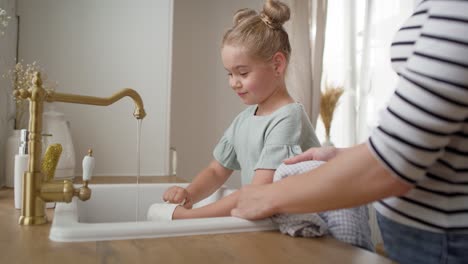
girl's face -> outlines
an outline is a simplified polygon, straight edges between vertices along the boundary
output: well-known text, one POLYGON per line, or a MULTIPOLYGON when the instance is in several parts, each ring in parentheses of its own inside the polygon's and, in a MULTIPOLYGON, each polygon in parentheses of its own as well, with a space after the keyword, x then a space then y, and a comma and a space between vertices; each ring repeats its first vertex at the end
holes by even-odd
POLYGON ((245 51, 242 47, 229 45, 225 45, 222 49, 221 53, 224 66, 228 73, 229 79, 229 84, 245 104, 249 105, 260 104, 266 101, 274 92, 278 87, 278 76, 276 73, 274 65, 272 62, 264 62, 252 59, 245 51))

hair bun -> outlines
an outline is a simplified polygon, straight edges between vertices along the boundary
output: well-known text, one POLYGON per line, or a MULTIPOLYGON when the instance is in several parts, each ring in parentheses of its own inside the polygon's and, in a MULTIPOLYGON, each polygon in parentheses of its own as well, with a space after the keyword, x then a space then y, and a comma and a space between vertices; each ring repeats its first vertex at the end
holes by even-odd
POLYGON ((257 12, 254 10, 248 8, 244 8, 237 11, 234 16, 233 19, 234 26, 238 25, 240 23, 247 18, 257 15, 257 12))
POLYGON ((281 2, 273 0, 267 0, 263 6, 263 10, 260 14, 261 19, 271 28, 276 29, 280 29, 284 23, 290 19, 290 11, 289 7, 285 4, 281 2))

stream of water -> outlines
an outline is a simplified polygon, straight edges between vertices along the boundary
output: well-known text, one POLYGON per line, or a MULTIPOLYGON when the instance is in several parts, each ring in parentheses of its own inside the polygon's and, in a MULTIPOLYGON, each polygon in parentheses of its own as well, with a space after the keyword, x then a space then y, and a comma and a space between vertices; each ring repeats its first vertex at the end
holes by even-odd
POLYGON ((139 192, 139 187, 140 167, 140 151, 141 133, 142 119, 137 119, 137 159, 136 163, 137 167, 136 188, 136 214, 135 221, 138 222, 139 210, 139 192))

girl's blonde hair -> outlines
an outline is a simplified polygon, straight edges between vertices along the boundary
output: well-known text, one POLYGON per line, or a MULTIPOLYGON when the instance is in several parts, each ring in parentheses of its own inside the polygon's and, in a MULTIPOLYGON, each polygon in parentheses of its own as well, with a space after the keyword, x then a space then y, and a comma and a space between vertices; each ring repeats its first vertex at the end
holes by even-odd
POLYGON ((249 55, 255 58, 267 61, 271 59, 276 52, 282 52, 289 62, 291 51, 288 35, 282 25, 290 19, 290 10, 288 6, 282 2, 271 0, 267 0, 263 6, 263 10, 259 13, 251 9, 242 9, 237 11, 233 19, 234 26, 226 32, 222 41, 222 48, 226 45, 237 45, 245 48, 249 55))

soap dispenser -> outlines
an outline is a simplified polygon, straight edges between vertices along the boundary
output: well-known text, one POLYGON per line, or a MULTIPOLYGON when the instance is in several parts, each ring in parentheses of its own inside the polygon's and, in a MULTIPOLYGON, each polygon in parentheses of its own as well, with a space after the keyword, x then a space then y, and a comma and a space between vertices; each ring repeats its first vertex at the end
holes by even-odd
POLYGON ((17 155, 15 155, 14 164, 14 203, 16 209, 21 209, 22 205, 22 197, 23 181, 24 173, 26 172, 29 160, 28 141, 29 132, 25 129, 22 129, 20 133, 20 142, 19 151, 17 155))
POLYGON ((75 152, 69 122, 65 118, 64 114, 56 110, 55 103, 49 103, 44 105, 45 107, 43 115, 43 132, 52 135, 47 138, 47 145, 54 144, 60 144, 62 147, 62 153, 55 171, 55 179, 72 179, 75 175, 75 152))

